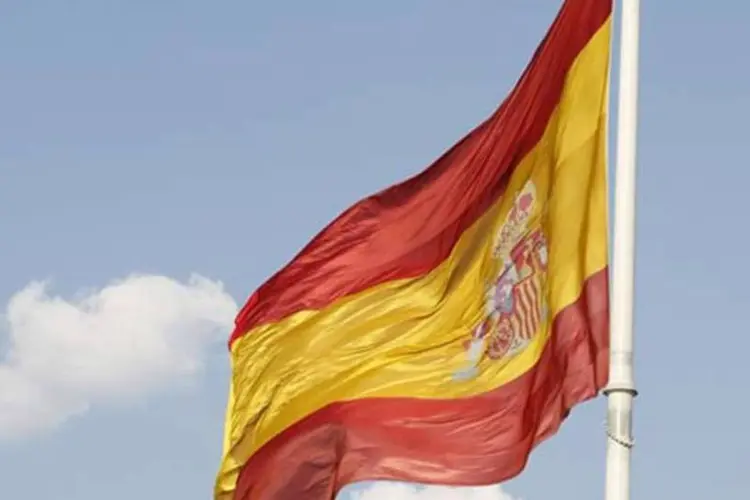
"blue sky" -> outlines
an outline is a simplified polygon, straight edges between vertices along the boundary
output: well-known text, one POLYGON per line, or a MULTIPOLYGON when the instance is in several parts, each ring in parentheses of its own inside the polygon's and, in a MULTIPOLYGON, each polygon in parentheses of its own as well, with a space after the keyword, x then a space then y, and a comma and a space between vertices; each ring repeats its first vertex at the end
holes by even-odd
MULTIPOLYGON (((5 318, 0 337, 0 497, 70 500, 208 499, 218 463, 228 372, 225 339, 233 308, 343 208, 363 196, 419 171, 494 108, 517 79, 560 5, 558 0, 410 0, 367 2, 281 0, 268 2, 38 0, 0 5, 0 301, 5 318)), ((747 118, 750 114, 750 73, 747 66, 747 2, 642 1, 642 66, 636 320, 638 397, 635 416, 634 499, 747 498, 748 430, 746 307, 750 304, 747 223, 747 118)), ((525 473, 502 488, 514 497, 528 500, 602 498, 605 401, 600 399, 577 408, 560 434, 536 450, 525 473)), ((370 498, 412 493, 371 490, 370 498)), ((473 498, 502 498, 497 490, 473 498)))

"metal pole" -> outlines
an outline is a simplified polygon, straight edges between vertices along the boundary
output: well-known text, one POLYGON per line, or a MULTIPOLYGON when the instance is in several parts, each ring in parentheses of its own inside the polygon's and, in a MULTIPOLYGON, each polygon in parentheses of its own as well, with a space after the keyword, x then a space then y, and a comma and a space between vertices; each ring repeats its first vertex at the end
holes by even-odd
POLYGON ((636 165, 639 30, 639 0, 620 0, 621 28, 619 74, 619 88, 614 226, 613 237, 612 293, 610 335, 610 362, 609 383, 604 392, 608 396, 606 474, 605 500, 630 500, 630 472, 632 441, 632 402, 637 393, 633 375, 633 312, 634 286, 636 165))

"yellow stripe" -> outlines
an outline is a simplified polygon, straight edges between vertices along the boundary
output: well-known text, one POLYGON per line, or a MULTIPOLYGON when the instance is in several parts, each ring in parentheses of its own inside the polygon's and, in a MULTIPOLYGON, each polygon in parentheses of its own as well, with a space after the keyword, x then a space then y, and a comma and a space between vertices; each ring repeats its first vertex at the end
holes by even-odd
POLYGON ((226 422, 225 457, 217 483, 217 491, 231 491, 236 483, 238 470, 247 458, 289 425, 333 402, 370 397, 456 398, 483 393, 507 383, 530 369, 538 360, 546 342, 551 317, 579 297, 584 279, 607 265, 607 217, 605 149, 610 26, 609 20, 579 55, 569 73, 561 99, 541 141, 517 168, 504 197, 463 234, 449 258, 427 275, 419 278, 393 281, 340 300, 322 311, 302 311, 274 324, 258 327, 233 344, 233 385, 226 422), (452 376, 467 364, 464 343, 485 314, 485 288, 500 271, 493 252, 496 237, 516 196, 529 180, 533 180, 539 200, 531 219, 544 230, 548 241, 549 264, 544 291, 550 314, 530 344, 514 358, 495 361, 483 358, 477 378, 457 382, 452 376))

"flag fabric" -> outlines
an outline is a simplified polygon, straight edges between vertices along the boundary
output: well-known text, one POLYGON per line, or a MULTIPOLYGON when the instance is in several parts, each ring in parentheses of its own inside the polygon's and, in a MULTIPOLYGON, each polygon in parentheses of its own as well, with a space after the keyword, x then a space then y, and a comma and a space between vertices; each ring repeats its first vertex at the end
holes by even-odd
POLYGON ((606 382, 608 363, 608 280, 606 150, 609 61, 612 0, 567 0, 517 85, 498 110, 419 175, 354 204, 321 232, 287 265, 260 287, 239 313, 230 343, 232 374, 225 429, 224 454, 216 482, 216 500, 331 500, 344 485, 363 480, 392 480, 451 485, 483 485, 511 478, 523 469, 534 446, 555 432, 572 407, 596 395, 606 382))

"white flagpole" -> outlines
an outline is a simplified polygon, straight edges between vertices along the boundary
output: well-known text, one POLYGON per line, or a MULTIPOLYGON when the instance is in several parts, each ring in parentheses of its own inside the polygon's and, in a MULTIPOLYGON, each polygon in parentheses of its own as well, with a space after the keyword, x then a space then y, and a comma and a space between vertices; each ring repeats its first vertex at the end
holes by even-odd
POLYGON ((633 375, 633 311, 634 289, 636 162, 639 41, 639 0, 620 0, 621 29, 619 70, 620 74, 618 114, 614 227, 610 337, 610 362, 609 383, 604 392, 608 396, 606 479, 605 500, 630 500, 630 472, 632 440, 632 402, 637 393, 633 375))

